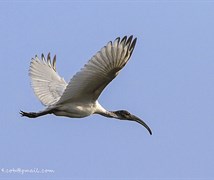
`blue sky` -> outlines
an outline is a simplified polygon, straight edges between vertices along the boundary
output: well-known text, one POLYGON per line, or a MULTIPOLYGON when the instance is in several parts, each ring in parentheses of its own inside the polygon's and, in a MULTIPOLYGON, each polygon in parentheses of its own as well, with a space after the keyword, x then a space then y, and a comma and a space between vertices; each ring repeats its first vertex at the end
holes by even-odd
POLYGON ((214 32, 214 3, 210 1, 154 2, 126 2, 120 3, 116 1, 104 2, 72 2, 65 1, 61 2, 51 1, 45 3, 35 1, 29 2, 21 1, 16 3, 0 2, 0 28, 1 90, 0 137, 1 146, 0 151, 0 179, 11 178, 27 179, 31 178, 80 179, 135 179, 157 179, 214 178, 214 130, 214 32), (154 132, 152 136, 139 124, 127 121, 120 121, 95 115, 82 119, 72 119, 50 115, 35 119, 21 118, 18 110, 31 111, 38 111, 44 108, 33 93, 28 76, 28 69, 31 58, 38 54, 51 52, 52 56, 57 54, 57 70, 67 81, 102 47, 109 41, 121 36, 132 34, 139 39, 131 59, 119 75, 105 90, 102 94, 99 101, 107 109, 112 110, 125 109, 144 119, 154 132), (16 168, 27 169, 45 169, 54 170, 54 173, 9 173, 2 170, 8 171, 16 168))

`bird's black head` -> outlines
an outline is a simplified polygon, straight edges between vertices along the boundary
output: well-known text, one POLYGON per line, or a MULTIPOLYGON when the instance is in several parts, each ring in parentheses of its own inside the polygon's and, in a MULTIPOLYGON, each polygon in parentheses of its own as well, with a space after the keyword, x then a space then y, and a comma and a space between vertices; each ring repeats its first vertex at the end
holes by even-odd
POLYGON ((131 114, 127 111, 125 110, 119 110, 114 112, 118 117, 118 119, 124 119, 129 120, 131 114))
POLYGON ((137 122, 144 126, 149 132, 152 136, 152 132, 148 125, 142 120, 136 116, 132 114, 125 110, 120 110, 112 112, 117 116, 115 118, 123 120, 128 120, 137 122))

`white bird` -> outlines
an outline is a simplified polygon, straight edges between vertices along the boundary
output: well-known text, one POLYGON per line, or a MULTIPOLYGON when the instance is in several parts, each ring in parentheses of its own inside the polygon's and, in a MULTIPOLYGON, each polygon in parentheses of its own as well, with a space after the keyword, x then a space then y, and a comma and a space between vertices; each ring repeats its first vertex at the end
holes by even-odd
POLYGON ((102 107, 98 101, 98 98, 106 86, 118 75, 120 71, 126 64, 130 58, 134 49, 137 39, 138 38, 133 39, 133 36, 128 37, 124 36, 121 41, 119 37, 115 39, 113 43, 111 41, 93 56, 81 70, 75 74, 68 84, 65 81, 62 77, 60 77, 56 70, 56 54, 51 62, 50 52, 46 59, 42 53, 41 59, 36 56, 32 60, 30 65, 29 74, 34 92, 37 97, 46 108, 42 111, 36 112, 28 112, 20 111, 20 115, 32 118, 34 118, 48 114, 53 114, 57 116, 64 116, 72 118, 80 118, 95 114, 99 114, 108 117, 123 120, 128 120, 137 122, 144 126, 152 135, 152 131, 146 123, 136 116, 131 114, 127 110, 109 111, 102 107))

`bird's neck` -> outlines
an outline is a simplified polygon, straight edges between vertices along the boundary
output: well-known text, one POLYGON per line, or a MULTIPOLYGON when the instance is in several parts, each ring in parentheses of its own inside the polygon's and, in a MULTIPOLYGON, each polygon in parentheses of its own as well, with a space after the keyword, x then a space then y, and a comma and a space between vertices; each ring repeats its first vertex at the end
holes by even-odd
POLYGON ((99 114, 103 116, 113 118, 117 118, 117 116, 113 111, 109 111, 102 107, 99 103, 100 102, 96 102, 96 111, 93 113, 99 114))
POLYGON ((107 111, 103 113, 99 113, 102 115, 106 117, 113 118, 118 118, 118 117, 113 111, 109 111, 105 110, 107 111))

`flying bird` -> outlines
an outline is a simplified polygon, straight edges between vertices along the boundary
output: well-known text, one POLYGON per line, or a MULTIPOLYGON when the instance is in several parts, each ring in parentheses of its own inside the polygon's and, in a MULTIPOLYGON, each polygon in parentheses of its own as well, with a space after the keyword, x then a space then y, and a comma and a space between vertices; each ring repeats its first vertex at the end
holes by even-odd
POLYGON ((30 64, 29 75, 31 79, 31 84, 35 94, 41 102, 46 107, 44 110, 37 112, 28 112, 20 111, 20 114, 29 118, 34 118, 48 114, 53 114, 57 116, 64 116, 72 118, 82 118, 94 114, 99 114, 106 117, 119 119, 120 120, 128 120, 137 122, 144 126, 152 136, 152 132, 148 125, 141 119, 125 110, 111 111, 106 110, 97 100, 104 89, 119 73, 129 60, 134 50, 137 38, 124 36, 122 39, 116 38, 113 42, 111 41, 93 56, 83 68, 72 77, 68 84, 62 77, 60 77, 56 70, 56 54, 51 61, 50 52, 47 57, 47 58, 42 54, 40 59, 37 55, 32 59, 30 64))

